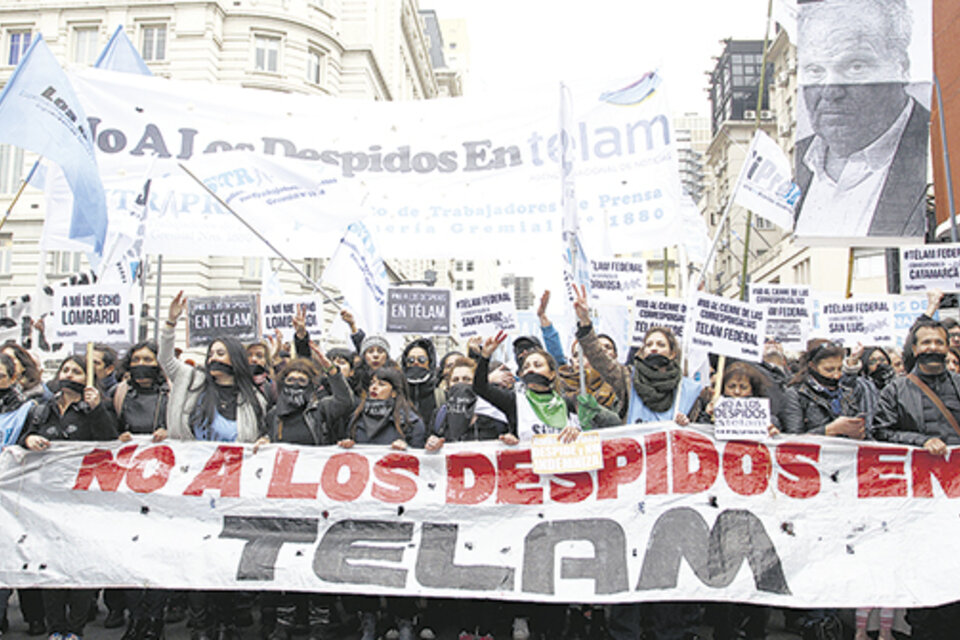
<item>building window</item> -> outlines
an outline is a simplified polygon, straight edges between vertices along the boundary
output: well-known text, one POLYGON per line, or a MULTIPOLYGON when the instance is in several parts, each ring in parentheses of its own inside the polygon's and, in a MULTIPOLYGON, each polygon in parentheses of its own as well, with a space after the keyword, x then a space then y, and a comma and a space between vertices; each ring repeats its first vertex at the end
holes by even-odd
POLYGON ((0 194, 14 194, 19 187, 23 172, 24 157, 22 149, 9 145, 0 145, 0 194))
POLYGON ((80 272, 85 263, 84 257, 82 252, 61 251, 53 251, 48 254, 48 274, 56 276, 72 275, 80 272))
POLYGON ((308 82, 319 85, 322 79, 323 63, 324 59, 323 54, 316 50, 312 49, 308 52, 307 71, 307 78, 308 82))
POLYGON ((772 229, 774 225, 768 220, 764 218, 759 216, 754 216, 755 224, 755 228, 759 230, 767 230, 772 229))
POLYGON ((463 261, 456 261, 455 264, 454 270, 457 271, 463 271, 464 264, 463 261))
POLYGON ((854 277, 858 279, 884 277, 886 274, 885 250, 881 249, 854 249, 854 277))
POLYGON ((32 32, 29 30, 15 30, 9 32, 9 49, 8 64, 14 66, 18 64, 30 45, 32 32))
POLYGON ((472 261, 467 261, 466 264, 466 270, 471 273, 474 269, 474 262, 472 261))
POLYGON ((262 277, 263 259, 258 257, 243 257, 243 269, 242 278, 245 280, 258 280, 262 277))
POLYGON ((12 272, 12 234, 0 234, 0 275, 10 275, 12 272))
POLYGON ((466 280, 466 291, 470 291, 474 290, 474 281, 472 280, 466 280))
POLYGON ((455 283, 455 288, 458 292, 463 290, 463 281, 461 280, 456 280, 455 283))
MULTIPOLYGON (((308 258, 304 260, 304 272, 311 280, 315 282, 319 280, 324 267, 324 259, 320 258, 308 258)), ((310 287, 305 282, 304 285, 310 287)))
POLYGON ((162 25, 146 25, 141 28, 141 54, 145 62, 151 62, 162 61, 166 59, 166 44, 167 26, 162 25))
POLYGON ((98 48, 99 30, 97 27, 84 27, 74 29, 73 62, 85 65, 93 65, 99 52, 98 48))
POLYGON ((806 258, 793 266, 794 284, 802 284, 800 285, 810 284, 811 276, 811 271, 810 258, 806 258))
POLYGON ((254 66, 256 70, 275 73, 279 71, 280 38, 271 36, 259 35, 254 36, 255 52, 254 66))

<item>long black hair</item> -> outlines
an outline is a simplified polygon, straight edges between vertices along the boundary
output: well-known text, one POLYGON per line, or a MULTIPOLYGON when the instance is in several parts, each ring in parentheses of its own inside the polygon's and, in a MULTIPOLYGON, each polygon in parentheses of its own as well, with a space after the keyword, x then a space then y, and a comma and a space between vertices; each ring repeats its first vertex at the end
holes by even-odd
MULTIPOLYGON (((219 342, 224 345, 230 357, 233 373, 234 383, 240 398, 252 406, 256 417, 258 431, 263 431, 264 415, 263 407, 260 401, 261 394, 257 389, 253 380, 252 370, 248 362, 246 350, 240 341, 230 336, 222 336, 214 340, 208 347, 205 360, 205 364, 209 362, 213 345, 219 342)), ((216 383, 209 371, 204 367, 204 377, 201 386, 189 390, 194 391, 203 388, 199 410, 200 423, 191 425, 192 429, 208 427, 213 423, 218 405, 218 395, 212 388, 216 383)))
MULTIPOLYGON (((397 367, 384 366, 373 371, 370 381, 374 378, 389 383, 397 394, 395 400, 392 415, 394 425, 399 435, 405 439, 409 436, 412 417, 417 415, 415 409, 409 400, 406 379, 403 373, 397 367)), ((361 394, 361 400, 351 416, 349 426, 350 439, 355 439, 359 420, 363 413, 368 397, 368 388, 363 390, 361 394)))

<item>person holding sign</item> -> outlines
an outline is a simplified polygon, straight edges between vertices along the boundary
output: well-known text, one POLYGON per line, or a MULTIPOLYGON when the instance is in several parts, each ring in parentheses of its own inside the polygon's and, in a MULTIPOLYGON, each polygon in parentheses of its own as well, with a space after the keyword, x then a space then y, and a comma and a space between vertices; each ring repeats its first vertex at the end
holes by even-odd
MULTIPOLYGON (((31 451, 40 452, 47 451, 52 441, 104 441, 117 439, 116 423, 112 413, 107 409, 100 391, 95 387, 87 385, 87 366, 85 360, 78 356, 69 356, 61 364, 56 375, 59 391, 50 399, 33 406, 27 419, 27 428, 20 443, 31 451)), ((65 636, 72 633, 77 637, 82 637, 91 601, 96 591, 90 589, 42 589, 42 596, 49 633, 65 636)))
MULTIPOLYGON (((175 327, 187 304, 187 297, 180 291, 171 301, 166 322, 160 334, 158 360, 171 383, 167 414, 167 425, 170 437, 179 440, 254 443, 265 433, 265 418, 266 400, 256 388, 245 350, 238 339, 223 335, 209 344, 203 369, 194 367, 178 360, 174 354, 175 327)), ((194 630, 200 638, 224 637, 236 639, 237 595, 231 592, 190 592, 190 615, 194 630)))
POLYGON ((575 286, 575 299, 574 306, 578 321, 577 337, 591 366, 613 387, 621 401, 627 403, 627 423, 675 420, 681 427, 689 423, 687 416, 700 392, 700 385, 691 379, 683 377, 680 365, 679 343, 672 330, 666 327, 652 327, 645 333, 642 347, 635 355, 632 367, 619 364, 603 349, 593 328, 585 288, 575 286), (676 414, 671 413, 676 404, 676 414))
MULTIPOLYGON (((723 397, 738 398, 762 398, 767 397, 768 383, 763 375, 756 368, 745 362, 734 362, 725 368, 723 373, 720 392, 723 397)), ((690 421, 709 424, 713 422, 713 410, 717 400, 713 395, 713 389, 705 388, 701 393, 688 415, 690 421)), ((768 426, 768 436, 780 435, 781 429, 777 414, 771 413, 772 424, 768 426)))
POLYGON ((843 375, 844 348, 826 340, 814 340, 802 359, 803 367, 792 381, 802 414, 801 433, 863 439, 872 420, 872 410, 869 406, 869 399, 862 386, 857 384, 844 384, 841 379, 843 375))

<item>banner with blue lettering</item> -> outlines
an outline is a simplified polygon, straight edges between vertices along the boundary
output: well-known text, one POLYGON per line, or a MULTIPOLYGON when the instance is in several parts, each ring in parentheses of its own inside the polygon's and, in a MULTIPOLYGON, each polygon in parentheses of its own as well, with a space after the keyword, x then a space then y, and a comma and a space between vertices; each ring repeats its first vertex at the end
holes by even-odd
POLYGON ((960 536, 955 500, 960 496, 960 452, 937 457, 920 448, 810 436, 777 436, 756 442, 715 440, 707 427, 679 429, 669 422, 601 430, 603 467, 595 471, 552 475, 534 474, 530 448, 493 442, 447 444, 437 454, 375 446, 335 447, 262 446, 256 454, 249 444, 135 440, 128 443, 56 442, 43 454, 8 446, 0 458, 0 584, 12 587, 118 587, 237 590, 278 590, 564 602, 618 602, 684 600, 741 601, 793 607, 930 606, 960 599, 960 557, 944 552, 942 542, 960 536))
MULTIPOLYGON (((486 258, 493 246, 501 256, 561 245, 560 160, 556 92, 397 102, 342 100, 83 69, 71 76, 88 112, 112 216, 126 213, 120 203, 139 185, 127 185, 124 176, 142 176, 152 155, 158 158, 151 199, 146 252, 168 255, 207 255, 214 249, 208 238, 217 237, 215 251, 221 255, 248 255, 262 250, 257 239, 245 232, 200 186, 183 177, 178 162, 193 170, 207 158, 238 151, 313 166, 314 178, 300 190, 315 194, 283 201, 279 214, 266 216, 258 229, 286 239, 283 248, 291 255, 330 255, 348 216, 364 220, 384 256, 401 257, 443 256, 486 258), (296 232, 297 226, 332 231, 318 241, 311 232, 296 232)), ((572 88, 575 95, 570 142, 575 159, 576 205, 586 255, 600 256, 676 245, 683 237, 678 212, 680 189, 674 140, 666 98, 668 82, 656 74, 646 74, 642 82, 610 81, 572 88)), ((201 178, 226 192, 241 186, 249 191, 243 197, 261 194, 259 209, 277 210, 272 201, 292 195, 266 183, 243 184, 244 174, 205 171, 201 178)), ((50 205, 46 247, 57 248, 62 237, 61 205, 50 205)))

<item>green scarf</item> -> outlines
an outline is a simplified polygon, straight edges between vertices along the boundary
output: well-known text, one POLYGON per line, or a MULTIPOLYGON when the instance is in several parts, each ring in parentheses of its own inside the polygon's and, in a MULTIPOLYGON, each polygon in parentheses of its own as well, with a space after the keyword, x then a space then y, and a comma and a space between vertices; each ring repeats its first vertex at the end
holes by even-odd
POLYGON ((681 370, 676 360, 670 360, 667 366, 663 369, 656 369, 649 366, 641 359, 637 358, 634 363, 633 385, 635 390, 645 406, 652 411, 659 413, 667 410, 672 406, 674 394, 681 381, 681 370))
POLYGON ((565 401, 556 392, 552 392, 544 394, 535 392, 528 389, 526 392, 526 397, 529 402, 531 407, 536 415, 542 423, 555 429, 562 429, 567 426, 567 407, 565 401))

